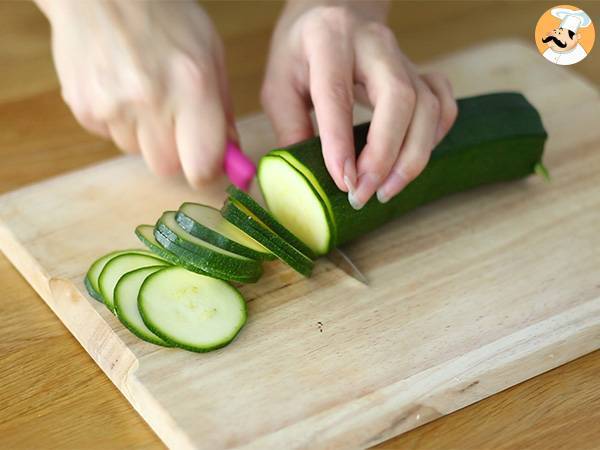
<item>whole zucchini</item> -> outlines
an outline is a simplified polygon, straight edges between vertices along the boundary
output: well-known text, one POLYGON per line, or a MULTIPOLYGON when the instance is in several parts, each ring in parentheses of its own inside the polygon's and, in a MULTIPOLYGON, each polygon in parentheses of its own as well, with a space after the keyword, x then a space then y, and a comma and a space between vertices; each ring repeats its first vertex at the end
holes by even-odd
MULTIPOLYGON (((375 196, 360 210, 353 210, 347 199, 347 194, 339 190, 328 172, 323 159, 320 139, 316 137, 284 148, 271 151, 262 158, 259 167, 258 178, 266 202, 273 215, 318 254, 325 254, 333 247, 363 235, 405 212, 444 196, 485 184, 521 178, 531 174, 541 159, 547 134, 536 109, 520 93, 495 93, 458 100, 458 118, 445 138, 436 147, 425 170, 401 192, 387 203, 379 203, 375 196)), ((365 145, 370 123, 354 126, 355 149, 358 155, 365 145)))

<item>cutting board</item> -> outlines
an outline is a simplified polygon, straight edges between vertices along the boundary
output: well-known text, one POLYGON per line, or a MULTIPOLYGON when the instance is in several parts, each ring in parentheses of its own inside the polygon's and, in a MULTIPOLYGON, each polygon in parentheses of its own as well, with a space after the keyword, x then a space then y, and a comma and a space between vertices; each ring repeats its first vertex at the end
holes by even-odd
MULTIPOLYGON (((122 157, 39 183, 0 197, 0 248, 167 445, 176 448, 242 448, 267 449, 368 447, 486 397, 600 347, 600 98, 597 88, 576 76, 571 68, 551 65, 528 46, 506 40, 471 49, 427 65, 427 69, 443 70, 452 79, 458 96, 501 90, 521 90, 540 111, 549 135, 545 161, 552 175, 551 184, 535 176, 525 180, 482 188, 436 202, 405 216, 350 245, 346 250, 372 283, 366 288, 325 260, 318 261, 313 278, 305 279, 277 261, 266 265, 265 276, 258 283, 240 288, 248 300, 249 322, 236 341, 227 348, 204 355, 153 346, 134 338, 102 305, 85 295, 82 279, 90 263, 105 252, 138 245, 132 229, 139 223, 153 223, 163 209, 174 209, 185 199, 219 206, 224 198, 225 179, 198 193, 191 190, 180 180, 160 181, 151 176, 137 157, 122 157)), ((240 121, 239 128, 245 149, 255 157, 275 144, 266 117, 258 115, 240 121)))

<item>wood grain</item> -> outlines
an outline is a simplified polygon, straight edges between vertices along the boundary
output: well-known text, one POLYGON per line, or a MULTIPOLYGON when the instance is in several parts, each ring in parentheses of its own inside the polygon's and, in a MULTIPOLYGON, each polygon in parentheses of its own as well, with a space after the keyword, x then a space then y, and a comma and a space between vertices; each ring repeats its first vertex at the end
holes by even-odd
MULTIPOLYGON (((161 446, 158 441, 74 340, 7 262, 0 256, 0 278, 5 301, 0 303, 1 315, 10 326, 1 327, 0 369, 4 382, 0 395, 0 445, 4 448, 141 448, 161 446)), ((5 2, 0 4, 0 87, 0 113, 3 126, 0 130, 0 190, 6 190, 116 154, 113 147, 82 132, 61 103, 48 52, 47 29, 40 15, 27 3, 5 2)), ((593 424, 600 408, 600 401, 592 388, 599 375, 600 356, 597 352, 407 434, 388 444, 386 448, 485 448, 493 435, 496 448, 565 448, 593 448, 600 438, 593 424)), ((392 18, 402 44, 409 54, 419 60, 484 39, 510 34, 530 38, 530 26, 548 4, 540 2, 495 4, 486 2, 476 6, 471 2, 429 4, 426 9, 412 3, 406 8, 393 7, 392 18), (412 18, 424 19, 433 25, 427 39, 419 39, 417 21, 412 18), (464 31, 449 33, 450 24, 464 31)), ((229 52, 229 63, 237 109, 241 113, 254 110, 269 31, 279 4, 261 2, 262 15, 255 21, 232 20, 226 6, 215 3, 208 5, 224 35, 229 52)), ((597 77, 600 59, 591 57, 570 70, 597 77)), ((256 3, 244 2, 234 5, 241 18, 256 13, 256 3)), ((592 14, 598 6, 580 1, 582 7, 592 14)))

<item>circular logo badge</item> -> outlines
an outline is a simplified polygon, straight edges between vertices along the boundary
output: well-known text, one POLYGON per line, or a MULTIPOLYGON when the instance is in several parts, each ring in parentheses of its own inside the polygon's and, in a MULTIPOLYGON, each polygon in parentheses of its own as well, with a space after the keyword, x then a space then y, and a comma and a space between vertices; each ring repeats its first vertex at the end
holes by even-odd
POLYGON ((535 31, 535 42, 539 52, 547 60, 558 65, 571 65, 582 61, 591 52, 595 38, 595 30, 591 18, 582 10, 575 6, 567 5, 560 5, 547 10, 538 20, 535 31))

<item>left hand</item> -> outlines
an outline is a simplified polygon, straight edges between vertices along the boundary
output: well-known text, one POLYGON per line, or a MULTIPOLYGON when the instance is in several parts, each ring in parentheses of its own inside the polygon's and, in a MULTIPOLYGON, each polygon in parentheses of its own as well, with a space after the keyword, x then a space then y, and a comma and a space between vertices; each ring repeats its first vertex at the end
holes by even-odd
POLYGON ((401 51, 392 31, 383 23, 388 4, 381 2, 329 2, 325 5, 302 1, 291 1, 286 8, 275 31, 262 94, 263 105, 272 122, 281 145, 287 145, 314 136, 309 110, 314 106, 322 143, 325 163, 338 188, 349 193, 349 201, 354 208, 361 209, 376 191, 379 202, 386 202, 399 192, 425 168, 434 147, 452 126, 457 114, 457 106, 448 80, 441 74, 419 75, 414 65, 401 51), (352 127, 352 112, 355 98, 372 106, 374 113, 365 148, 356 161, 352 127))

